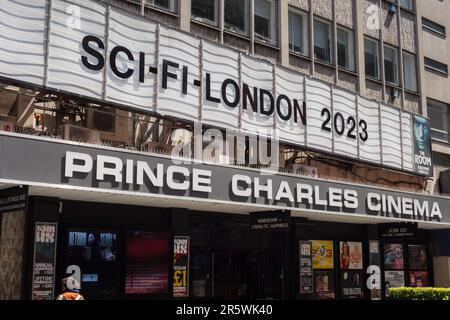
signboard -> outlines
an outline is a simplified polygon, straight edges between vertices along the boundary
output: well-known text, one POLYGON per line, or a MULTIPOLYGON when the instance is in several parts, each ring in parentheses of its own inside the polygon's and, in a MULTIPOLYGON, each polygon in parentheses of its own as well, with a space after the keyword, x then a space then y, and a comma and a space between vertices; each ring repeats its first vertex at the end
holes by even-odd
POLYGON ((389 290, 390 288, 403 287, 405 286, 404 273, 404 271, 385 271, 385 296, 389 298, 389 290))
POLYGON ((415 172, 418 174, 428 176, 432 176, 433 174, 432 149, 431 151, 431 130, 430 121, 423 117, 417 115, 413 115, 413 121, 414 143, 414 154, 415 172))
POLYGON ((370 292, 370 300, 381 300, 381 282, 380 255, 379 242, 376 240, 369 240, 369 261, 370 265, 367 270, 368 277, 366 283, 368 288, 370 292))
POLYGON ((427 253, 426 246, 420 245, 408 245, 408 253, 409 269, 412 270, 427 270, 427 253))
POLYGON ((26 209, 27 205, 28 190, 28 186, 21 186, 0 190, 0 214, 3 213, 12 212, 26 209))
POLYGON ((446 210, 450 205, 450 198, 417 193, 403 192, 358 184, 354 184, 276 172, 269 174, 258 169, 198 162, 185 160, 175 163, 172 157, 141 152, 128 152, 112 148, 70 143, 58 140, 32 137, 13 133, 0 133, 0 160, 2 167, 0 174, 0 182, 12 184, 29 184, 57 188, 69 186, 78 190, 105 192, 123 195, 133 195, 159 197, 169 197, 192 201, 212 201, 249 207, 254 211, 273 210, 299 211, 306 213, 326 212, 335 216, 342 216, 367 218, 373 221, 414 222, 437 224, 443 226, 450 225, 450 215, 446 210), (18 161, 32 158, 36 161, 18 161), (263 187, 267 192, 259 192, 263 187))
POLYGON ((346 271, 341 271, 340 275, 341 281, 341 296, 346 299, 352 299, 363 298, 363 284, 362 271, 348 270, 346 271))
POLYGON ((424 271, 410 271, 409 274, 409 283, 411 287, 428 287, 429 285, 428 272, 424 271))
POLYGON ((335 299, 334 271, 314 270, 314 294, 317 299, 335 299))
POLYGON ((174 236, 174 262, 173 266, 174 270, 173 279, 173 297, 189 297, 189 254, 190 246, 189 242, 190 238, 182 236, 174 236))
POLYGON ((401 270, 404 269, 404 258, 403 245, 401 244, 384 244, 384 263, 385 269, 397 270, 401 270))
POLYGON ((163 26, 157 27, 156 22, 118 8, 97 1, 59 0, 37 0, 30 6, 11 0, 3 0, 0 4, 3 20, 7 26, 0 36, 0 42, 9 44, 0 49, 0 77, 58 90, 109 103, 227 129, 267 136, 291 144, 395 169, 426 175, 431 175, 429 127, 421 124, 424 118, 358 96, 354 93, 333 87, 329 84, 249 56, 216 43, 163 26), (80 14, 73 18, 73 8, 80 14))
POLYGON ((56 251, 57 223, 45 223, 37 222, 35 226, 34 253, 32 287, 32 300, 53 300, 54 297, 56 258, 55 259, 56 251))
POLYGON ((418 227, 418 223, 389 223, 385 224, 378 224, 378 233, 380 238, 385 239, 399 239, 412 240, 417 238, 418 227))
POLYGON ((311 241, 312 247, 311 251, 312 253, 312 261, 313 269, 334 269, 334 260, 333 241, 314 240, 311 241))
POLYGON ((275 212, 270 212, 250 213, 250 229, 254 231, 262 231, 266 230, 267 231, 288 230, 289 226, 290 216, 290 211, 273 211, 275 212))
POLYGON ((363 266, 363 262, 362 243, 360 242, 352 242, 340 241, 340 270, 362 270, 363 266))
POLYGON ((312 259, 312 249, 310 241, 300 241, 299 246, 300 256, 299 254, 300 262, 300 294, 306 294, 313 293, 313 282, 312 259))
POLYGON ((127 241, 127 258, 125 288, 125 294, 132 294, 163 295, 168 293, 168 274, 169 268, 168 264, 169 250, 169 234, 160 232, 133 231, 128 234, 127 241))

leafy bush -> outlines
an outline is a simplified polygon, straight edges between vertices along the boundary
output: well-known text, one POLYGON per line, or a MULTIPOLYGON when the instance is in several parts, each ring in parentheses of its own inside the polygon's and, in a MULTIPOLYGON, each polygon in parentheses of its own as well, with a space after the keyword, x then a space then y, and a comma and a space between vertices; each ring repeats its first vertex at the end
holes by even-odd
POLYGON ((450 300, 450 288, 419 288, 401 287, 399 288, 390 288, 389 290, 390 298, 394 299, 403 300, 450 300))

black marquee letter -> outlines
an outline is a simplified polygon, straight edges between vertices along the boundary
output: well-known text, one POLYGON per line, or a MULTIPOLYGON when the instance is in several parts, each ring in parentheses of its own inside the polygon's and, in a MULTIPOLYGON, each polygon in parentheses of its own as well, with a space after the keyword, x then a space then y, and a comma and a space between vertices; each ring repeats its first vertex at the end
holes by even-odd
POLYGON ((255 86, 253 89, 253 97, 250 91, 250 89, 248 85, 244 83, 243 86, 243 109, 247 110, 247 100, 249 101, 253 111, 256 113, 258 112, 257 107, 257 102, 258 90, 255 86))
POLYGON ((237 107, 239 103, 240 99, 240 91, 239 86, 234 80, 230 79, 227 79, 223 82, 221 90, 222 98, 225 104, 226 105, 233 108, 237 107), (229 101, 227 95, 227 88, 230 84, 233 88, 234 86, 235 96, 234 101, 229 101))
POLYGON ((210 73, 206 73, 206 100, 216 103, 220 103, 222 101, 218 98, 212 97, 211 94, 211 77, 210 73))
POLYGON ((177 75, 173 73, 167 71, 169 66, 177 69, 179 68, 179 64, 164 59, 163 62, 163 66, 162 83, 162 87, 163 89, 167 89, 168 78, 171 77, 169 78, 177 79, 177 75))
POLYGON ((134 73, 134 69, 129 69, 125 72, 121 72, 117 67, 116 63, 117 57, 117 55, 121 52, 125 53, 127 56, 128 60, 134 62, 134 58, 130 50, 122 46, 117 46, 111 50, 110 59, 110 65, 113 73, 118 77, 123 79, 127 79, 131 77, 134 73))
POLYGON ((303 102, 302 105, 302 110, 300 107, 299 103, 297 99, 294 99, 294 119, 295 123, 298 123, 298 116, 300 116, 302 123, 305 127, 307 125, 306 112, 306 102, 303 102))
POLYGON ((91 70, 98 71, 102 70, 105 64, 105 61, 103 55, 90 46, 90 42, 93 42, 97 44, 99 48, 100 49, 104 50, 105 48, 104 44, 101 39, 98 38, 94 36, 85 36, 82 41, 82 46, 85 52, 94 57, 98 60, 98 64, 91 64, 86 56, 82 56, 82 62, 85 67, 91 70))
POLYGON ((286 95, 282 94, 278 96, 276 105, 277 107, 277 111, 278 115, 281 119, 285 121, 289 121, 292 115, 292 105, 290 100, 286 95), (281 101, 284 100, 287 102, 288 111, 287 115, 283 115, 281 108, 281 101))
POLYGON ((260 98, 259 96, 260 104, 260 112, 261 114, 270 116, 274 111, 274 98, 271 92, 267 90, 263 89, 260 89, 260 98), (270 102, 270 106, 268 110, 266 110, 264 109, 265 105, 265 101, 264 97, 266 96, 269 97, 270 102))

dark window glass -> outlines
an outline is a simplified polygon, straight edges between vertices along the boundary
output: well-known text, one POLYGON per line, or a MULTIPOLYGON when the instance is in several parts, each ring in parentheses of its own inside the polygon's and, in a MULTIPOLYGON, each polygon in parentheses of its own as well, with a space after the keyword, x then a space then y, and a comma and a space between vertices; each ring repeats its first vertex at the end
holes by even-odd
POLYGON ((314 22, 314 50, 315 58, 327 62, 331 62, 331 41, 330 37, 331 29, 330 25, 331 24, 316 20, 314 22))
POLYGON ((367 76, 374 78, 379 79, 379 57, 378 44, 376 41, 368 40, 370 39, 365 39, 365 71, 367 76))
POLYGON ((192 0, 191 4, 192 8, 192 13, 193 19, 198 20, 205 20, 212 23, 216 24, 217 22, 217 15, 216 0, 192 0))
POLYGON ((231 31, 248 34, 248 0, 225 0, 224 20, 225 24, 225 28, 231 31))
POLYGON ((429 58, 425 57, 425 64, 426 68, 428 68, 434 71, 440 72, 441 73, 448 74, 448 65, 445 64, 429 58))
POLYGON ((422 24, 425 29, 430 30, 434 32, 440 34, 438 35, 446 36, 446 30, 445 26, 443 26, 430 20, 426 18, 422 18, 422 24))

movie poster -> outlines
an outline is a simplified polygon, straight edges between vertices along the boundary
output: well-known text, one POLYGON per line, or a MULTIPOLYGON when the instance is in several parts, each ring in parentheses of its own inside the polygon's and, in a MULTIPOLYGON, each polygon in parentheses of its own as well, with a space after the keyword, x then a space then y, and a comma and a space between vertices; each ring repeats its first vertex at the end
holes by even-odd
POLYGON ((169 236, 167 233, 151 232, 143 232, 135 231, 128 234, 126 250, 127 248, 127 257, 125 292, 127 294, 168 294, 169 243, 169 236))
POLYGON ((363 282, 362 271, 347 270, 349 271, 341 271, 341 294, 343 298, 348 299, 354 299, 363 298, 363 282))
POLYGON ((385 271, 385 296, 389 298, 389 290, 390 288, 403 287, 405 286, 404 273, 404 271, 385 271))
POLYGON ((173 297, 189 297, 189 249, 190 251, 189 242, 190 237, 176 236, 174 238, 174 261, 173 266, 174 270, 173 279, 173 297))
POLYGON ((433 176, 433 169, 431 147, 431 129, 429 120, 423 117, 417 115, 413 115, 413 121, 414 143, 414 156, 415 170, 417 174, 428 176, 433 176))
POLYGON ((312 259, 313 269, 334 269, 334 258, 333 245, 333 241, 314 240, 311 242, 312 246, 312 259))
POLYGON ((341 270, 362 270, 363 268, 362 242, 352 242, 340 241, 340 266, 341 270))
POLYGON ((334 272, 330 271, 316 270, 314 273, 314 293, 316 298, 321 299, 335 299, 334 276, 334 272))
POLYGON ((370 292, 370 300, 381 300, 382 291, 381 288, 381 278, 380 261, 380 257, 379 242, 376 240, 370 240, 369 243, 369 263, 370 265, 368 269, 368 278, 366 283, 368 288, 370 292))
POLYGON ((429 285, 428 276, 428 272, 420 271, 411 271, 410 273, 409 271, 409 276, 410 286, 413 287, 428 287, 429 285))
POLYGON ((300 241, 299 245, 300 253, 300 294, 306 294, 313 293, 313 285, 312 262, 312 252, 311 243, 308 241, 300 241))
POLYGON ((117 274, 119 267, 119 256, 117 232, 110 229, 102 229, 91 228, 87 229, 72 229, 68 230, 68 240, 66 267, 74 265, 79 267, 81 274, 81 288, 84 295, 96 295, 100 292, 105 296, 114 296, 118 294, 119 289, 119 285, 116 280, 117 274))
POLYGON ((427 270, 427 257, 426 248, 425 246, 417 245, 409 245, 408 247, 409 259, 409 269, 414 270, 427 270))
POLYGON ((404 257, 403 246, 400 244, 384 244, 384 261, 385 269, 392 270, 400 270, 404 269, 404 257))
POLYGON ((34 256, 32 286, 32 300, 54 300, 55 268, 55 253, 56 247, 57 223, 36 223, 35 228, 34 256))

